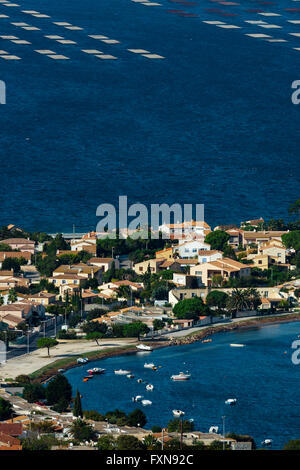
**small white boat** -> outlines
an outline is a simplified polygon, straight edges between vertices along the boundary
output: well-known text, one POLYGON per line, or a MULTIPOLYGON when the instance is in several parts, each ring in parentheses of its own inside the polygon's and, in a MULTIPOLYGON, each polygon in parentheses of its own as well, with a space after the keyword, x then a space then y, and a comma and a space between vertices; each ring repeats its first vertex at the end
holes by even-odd
POLYGON ((101 368, 91 368, 93 369, 89 369, 87 372, 90 374, 97 375, 97 374, 101 374, 105 372, 105 369, 101 368))
POLYGON ((236 398, 229 398, 231 399, 227 399, 225 402, 226 405, 231 405, 231 406, 236 404, 237 400, 236 398))
POLYGON ((178 374, 172 375, 171 378, 172 380, 177 381, 181 381, 190 379, 191 375, 191 374, 181 372, 178 374))
POLYGON ((78 364, 82 363, 83 364, 88 362, 88 358, 79 358, 77 359, 77 363, 80 363, 78 364))
POLYGON ((175 417, 179 418, 185 415, 185 412, 184 412, 180 410, 172 410, 172 412, 174 416, 175 417))
POLYGON ((131 379, 135 377, 134 376, 133 374, 127 374, 127 378, 131 379))
POLYGON ((147 345, 141 344, 140 344, 136 346, 136 348, 142 351, 152 351, 153 349, 152 347, 147 345))
POLYGON ((271 439, 266 439, 264 440, 260 443, 264 446, 268 446, 272 445, 273 440, 271 439))
POLYGON ((118 370, 114 370, 114 373, 118 375, 127 375, 131 373, 131 371, 130 370, 126 370, 120 369, 118 370))
POLYGON ((213 433, 217 434, 219 430, 219 427, 217 426, 211 426, 209 429, 209 433, 213 433))
POLYGON ((146 384, 146 390, 149 391, 153 391, 154 387, 152 384, 148 384, 147 386, 146 384))
POLYGON ((142 395, 138 395, 134 397, 132 397, 132 401, 135 402, 141 401, 143 397, 142 395))
POLYGON ((141 402, 143 406, 147 406, 152 405, 152 401, 148 400, 142 400, 141 402))
POLYGON ((229 345, 232 347, 242 347, 246 346, 243 344, 233 343, 229 345))
POLYGON ((143 380, 139 378, 138 380, 137 378, 137 383, 142 383, 143 381, 143 380))
POLYGON ((155 365, 154 363, 145 363, 144 366, 144 368, 148 368, 152 369, 156 366, 155 365))

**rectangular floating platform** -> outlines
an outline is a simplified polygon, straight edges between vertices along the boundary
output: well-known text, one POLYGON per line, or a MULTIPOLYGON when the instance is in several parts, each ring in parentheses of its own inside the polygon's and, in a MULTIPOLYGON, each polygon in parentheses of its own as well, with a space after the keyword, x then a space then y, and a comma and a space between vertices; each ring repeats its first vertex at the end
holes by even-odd
POLYGON ((59 55, 55 54, 53 55, 46 55, 49 57, 56 60, 63 60, 68 59, 70 58, 63 55, 59 55))
POLYGON ((72 30, 83 30, 83 28, 75 26, 65 26, 65 29, 72 30))
POLYGON ((69 23, 65 22, 54 22, 52 23, 60 26, 73 26, 69 23))
POLYGON ((94 39, 110 39, 106 36, 100 35, 87 35, 90 37, 94 39))
POLYGON ((149 54, 150 52, 146 50, 142 49, 129 49, 127 50, 133 53, 140 54, 149 54))
POLYGON ((254 33, 250 34, 246 34, 247 36, 257 38, 271 38, 272 36, 264 34, 257 33, 254 33))
POLYGON ((82 50, 82 52, 89 54, 103 54, 103 52, 98 50, 93 49, 90 49, 86 50, 82 50))
POLYGON ((221 28, 230 29, 241 29, 241 27, 236 25, 232 25, 226 24, 221 25, 217 24, 216 26, 221 28))
POLYGON ((28 44, 32 44, 31 42, 24 40, 11 40, 11 42, 18 44, 25 44, 23 45, 28 44))
POLYGON ((150 59, 164 59, 164 57, 157 54, 143 54, 141 55, 150 59))
POLYGON ((11 40, 14 39, 16 40, 19 39, 18 37, 14 36, 7 36, 1 35, 0 38, 3 39, 11 40))
POLYGON ((56 41, 60 43, 63 44, 78 44, 74 41, 65 39, 60 39, 56 41))
POLYGON ((18 27, 25 26, 30 26, 26 23, 16 23, 12 22, 11 24, 15 26, 20 26, 18 27))
POLYGON ((115 44, 120 43, 119 41, 111 39, 102 39, 102 42, 109 44, 115 44))
POLYGON ((102 54, 104 55, 96 55, 94 56, 104 60, 116 60, 117 58, 117 57, 110 55, 106 55, 102 54))
POLYGON ((56 53, 50 50, 36 50, 34 51, 40 54, 44 54, 47 55, 52 54, 56 54, 56 53))
POLYGON ((7 60, 20 60, 21 58, 17 56, 13 55, 1 55, 0 57, 7 60))
POLYGON ((21 28, 27 30, 32 31, 40 31, 40 28, 31 26, 26 27, 28 26, 24 27, 21 28))
POLYGON ((44 37, 51 39, 64 39, 63 37, 56 35, 45 35, 44 37))

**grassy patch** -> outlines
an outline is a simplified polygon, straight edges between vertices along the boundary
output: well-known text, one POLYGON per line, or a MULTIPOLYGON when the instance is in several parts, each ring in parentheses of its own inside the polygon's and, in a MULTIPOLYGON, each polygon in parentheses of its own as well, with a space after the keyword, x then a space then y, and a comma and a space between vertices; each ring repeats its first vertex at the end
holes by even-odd
POLYGON ((77 359, 80 357, 87 357, 90 361, 100 359, 106 357, 117 355, 128 352, 136 350, 135 346, 129 345, 113 348, 106 348, 102 350, 94 351, 87 352, 79 355, 74 356, 71 358, 65 358, 57 360, 45 366, 30 374, 30 378, 35 381, 43 381, 56 374, 59 369, 69 369, 76 366, 80 366, 83 364, 77 364, 77 359))

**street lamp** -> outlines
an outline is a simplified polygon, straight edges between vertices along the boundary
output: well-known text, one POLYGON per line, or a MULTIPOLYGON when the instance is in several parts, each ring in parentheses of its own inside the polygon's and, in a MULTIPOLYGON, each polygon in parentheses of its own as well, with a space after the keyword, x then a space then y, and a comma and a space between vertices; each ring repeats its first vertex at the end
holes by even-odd
POLYGON ((223 440, 224 438, 223 443, 223 450, 225 450, 225 422, 226 416, 222 416, 223 426, 223 440))

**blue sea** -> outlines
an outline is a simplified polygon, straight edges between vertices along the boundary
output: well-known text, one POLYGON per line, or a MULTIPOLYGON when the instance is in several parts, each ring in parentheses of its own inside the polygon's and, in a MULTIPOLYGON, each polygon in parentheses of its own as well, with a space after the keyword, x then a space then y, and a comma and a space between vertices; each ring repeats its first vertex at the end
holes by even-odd
POLYGON ((185 411, 185 418, 194 419, 195 429, 207 432, 210 426, 217 425, 222 433, 222 416, 225 416, 225 431, 251 435, 256 441, 258 448, 264 439, 273 439, 273 449, 282 449, 283 445, 291 439, 300 438, 300 417, 299 390, 300 366, 294 365, 291 360, 292 351, 291 345, 300 333, 300 323, 276 324, 260 328, 235 332, 214 334, 212 343, 198 343, 182 346, 175 346, 157 350, 147 354, 124 355, 94 362, 89 366, 106 368, 105 374, 96 376, 89 382, 82 381, 88 367, 84 366, 67 371, 65 375, 72 385, 74 394, 78 388, 83 397, 82 401, 83 409, 92 409, 104 413, 117 408, 129 412, 139 406, 131 401, 132 396, 141 395, 153 402, 151 406, 144 407, 140 405, 148 418, 146 428, 150 429, 154 425, 165 426, 173 418, 172 409, 179 409, 185 411), (184 382, 172 382, 170 375, 189 370, 192 379, 184 382), (113 371, 120 368, 129 369, 135 375, 134 379, 116 375, 113 371), (138 377, 154 385, 154 390, 150 392, 145 391, 145 384, 137 383, 138 377), (155 371, 143 367, 145 362, 152 362, 160 367, 155 371), (237 404, 233 406, 224 405, 227 398, 237 398, 237 404), (241 343, 246 345, 242 348, 230 347, 230 343, 241 343))
POLYGON ((299 125, 300 107, 291 103, 292 82, 300 78, 300 8, 297 0, 259 1, 161 0, 143 3, 129 0, 16 0, 16 6, 7 6, 3 0, 0 4, 0 78, 6 85, 6 105, 0 105, 0 176, 1 224, 16 223, 29 230, 64 231, 86 231, 96 227, 96 207, 102 203, 117 204, 119 195, 127 195, 130 203, 178 203, 205 204, 205 219, 212 225, 235 222, 256 217, 286 217, 288 204, 299 197, 299 125), (14 58, 4 59, 5 54, 14 58))

